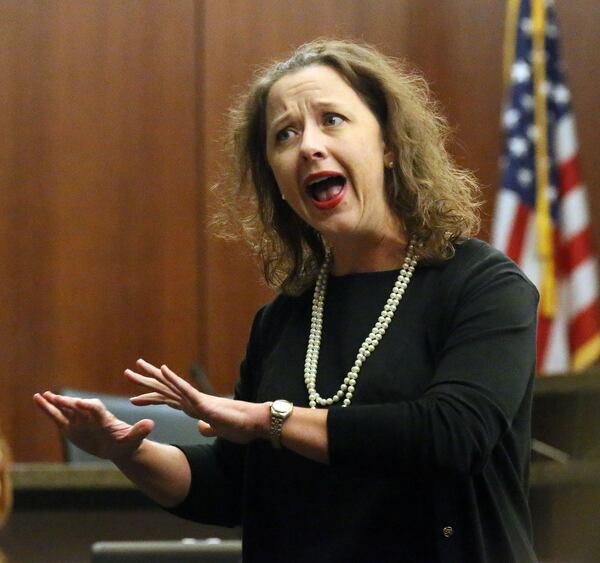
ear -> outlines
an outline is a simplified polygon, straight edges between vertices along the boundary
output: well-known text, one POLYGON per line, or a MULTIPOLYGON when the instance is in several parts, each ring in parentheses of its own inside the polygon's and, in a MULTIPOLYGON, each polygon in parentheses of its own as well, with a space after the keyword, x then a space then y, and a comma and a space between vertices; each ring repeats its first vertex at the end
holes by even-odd
POLYGON ((391 150, 386 150, 386 152, 384 152, 384 164, 386 168, 390 168, 393 167, 395 160, 395 155, 393 151, 391 150))

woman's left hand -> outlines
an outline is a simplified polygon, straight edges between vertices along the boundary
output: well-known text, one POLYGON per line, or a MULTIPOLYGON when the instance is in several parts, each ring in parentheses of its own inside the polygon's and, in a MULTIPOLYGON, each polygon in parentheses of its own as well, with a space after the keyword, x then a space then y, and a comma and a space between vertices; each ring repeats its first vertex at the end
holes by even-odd
POLYGON ((268 439, 270 426, 270 407, 268 403, 259 404, 208 395, 199 391, 164 365, 159 368, 139 358, 136 364, 141 373, 128 369, 123 373, 131 381, 149 391, 131 398, 131 402, 135 405, 142 406, 156 404, 164 404, 184 412, 191 417, 198 419, 198 430, 205 436, 219 436, 236 443, 245 444, 259 438, 268 439))

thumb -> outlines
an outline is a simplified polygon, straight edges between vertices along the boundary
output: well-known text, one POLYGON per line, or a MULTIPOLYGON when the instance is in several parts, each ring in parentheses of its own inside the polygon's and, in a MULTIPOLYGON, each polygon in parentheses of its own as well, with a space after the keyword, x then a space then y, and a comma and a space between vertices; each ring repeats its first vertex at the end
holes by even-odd
POLYGON ((213 437, 217 436, 215 431, 211 425, 201 420, 198 420, 197 426, 199 431, 203 436, 209 437, 213 437))
POLYGON ((127 440, 134 442, 140 442, 148 436, 154 427, 154 421, 147 419, 142 419, 133 425, 130 429, 127 435, 127 440))

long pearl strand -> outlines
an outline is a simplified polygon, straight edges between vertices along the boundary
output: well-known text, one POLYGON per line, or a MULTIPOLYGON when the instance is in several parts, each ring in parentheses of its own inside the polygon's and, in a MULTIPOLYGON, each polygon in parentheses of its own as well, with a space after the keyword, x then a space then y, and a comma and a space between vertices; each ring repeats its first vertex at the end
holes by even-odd
POLYGON ((316 390, 317 368, 321 341, 323 318, 323 312, 327 283, 332 254, 328 254, 320 270, 315 287, 313 299, 310 331, 304 369, 304 378, 308 392, 310 409, 319 406, 328 406, 338 402, 343 399, 343 408, 350 405, 361 368, 363 364, 380 342, 393 318, 398 305, 403 296, 414 271, 417 261, 414 250, 415 244, 412 238, 408 245, 404 261, 390 295, 375 325, 360 347, 354 365, 347 374, 335 395, 326 399, 322 398, 316 390))

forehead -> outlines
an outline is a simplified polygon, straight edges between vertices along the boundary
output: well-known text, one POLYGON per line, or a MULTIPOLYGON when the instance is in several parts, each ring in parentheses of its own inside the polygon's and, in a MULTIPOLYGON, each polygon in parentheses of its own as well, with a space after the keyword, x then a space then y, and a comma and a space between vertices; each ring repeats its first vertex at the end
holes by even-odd
POLYGON ((333 103, 338 102, 357 104, 367 107, 360 97, 338 72, 329 66, 321 65, 311 65, 286 75, 275 82, 270 89, 267 99, 267 121, 269 122, 290 109, 292 105, 305 102, 333 103))

